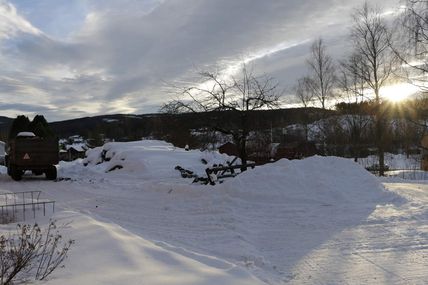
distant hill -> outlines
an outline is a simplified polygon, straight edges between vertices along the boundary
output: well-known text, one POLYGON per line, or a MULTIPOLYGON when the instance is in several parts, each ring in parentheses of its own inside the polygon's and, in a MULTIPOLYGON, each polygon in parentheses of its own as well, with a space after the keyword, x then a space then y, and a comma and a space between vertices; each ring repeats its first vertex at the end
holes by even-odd
MULTIPOLYGON (((140 139, 147 136, 164 137, 169 135, 174 132, 189 133, 190 130, 204 128, 210 126, 213 121, 223 124, 229 124, 235 120, 236 113, 230 112, 209 112, 207 113, 192 113, 169 115, 171 114, 146 114, 138 115, 126 114, 104 115, 78 118, 69 120, 59 121, 49 123, 50 127, 59 137, 64 138, 74 135, 79 135, 89 138, 94 137, 100 134, 106 137, 121 141, 140 139)), ((273 127, 280 127, 301 122, 305 114, 315 120, 321 116, 322 110, 317 108, 310 108, 306 110, 299 108, 293 108, 289 109, 263 110, 253 111, 250 116, 251 126, 256 129, 265 129, 273 127)), ((0 117, 0 133, 7 135, 13 119, 5 117, 0 117)), ((331 115, 335 111, 326 111, 331 115)))

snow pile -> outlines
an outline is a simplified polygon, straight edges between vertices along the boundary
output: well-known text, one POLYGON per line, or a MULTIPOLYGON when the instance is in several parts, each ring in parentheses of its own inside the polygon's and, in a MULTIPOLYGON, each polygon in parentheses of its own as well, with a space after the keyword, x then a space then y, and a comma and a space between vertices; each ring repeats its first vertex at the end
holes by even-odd
POLYGON ((232 192, 240 193, 242 197, 270 197, 273 199, 278 199, 283 198, 292 203, 311 203, 314 201, 331 204, 340 205, 340 203, 382 202, 391 198, 391 193, 384 190, 383 186, 375 176, 371 174, 359 165, 347 159, 336 157, 325 157, 315 156, 301 160, 291 160, 283 159, 275 163, 247 171, 224 185, 227 188, 232 192))
POLYGON ((149 179, 157 177, 168 178, 177 178, 181 174, 173 168, 178 165, 186 169, 193 171, 199 175, 203 175, 206 168, 216 164, 224 164, 232 159, 229 156, 215 152, 202 152, 198 150, 187 150, 175 147, 171 144, 163 141, 151 140, 142 140, 144 141, 126 142, 113 142, 105 144, 103 147, 99 147, 86 151, 87 158, 82 162, 93 169, 105 172, 114 171, 118 173, 137 174, 149 179))
MULTIPOLYGON (((301 160, 291 160, 283 159, 275 163, 257 167, 239 175, 235 178, 225 179, 225 183, 217 187, 235 195, 240 195, 245 199, 271 198, 272 199, 285 198, 289 201, 300 202, 306 202, 317 201, 330 204, 370 202, 379 202, 386 198, 391 198, 390 193, 386 192, 378 179, 359 165, 350 160, 336 157, 324 157, 317 156, 301 160)), ((163 141, 149 140, 130 142, 116 142, 108 143, 101 147, 89 150, 83 164, 92 170, 101 173, 112 173, 125 174, 135 177, 142 178, 153 183, 160 182, 173 185, 178 179, 184 182, 189 180, 182 179, 179 172, 173 168, 178 165, 190 170, 201 176, 205 176, 205 169, 215 164, 224 164, 232 159, 226 155, 215 152, 202 152, 198 150, 186 151, 163 141)), ((75 168, 73 165, 66 173, 75 168)))

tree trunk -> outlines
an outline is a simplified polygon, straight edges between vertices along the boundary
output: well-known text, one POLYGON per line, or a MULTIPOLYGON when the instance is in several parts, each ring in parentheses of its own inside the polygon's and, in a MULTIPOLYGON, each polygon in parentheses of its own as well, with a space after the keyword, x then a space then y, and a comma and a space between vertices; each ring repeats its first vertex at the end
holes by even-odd
POLYGON ((377 107, 376 122, 376 142, 378 150, 379 166, 379 176, 384 176, 385 167, 384 156, 384 127, 385 125, 383 121, 383 117, 381 113, 380 107, 380 103, 377 107))
POLYGON ((244 138, 241 138, 239 146, 239 151, 241 162, 243 166, 241 167, 241 171, 246 171, 247 169, 247 161, 246 144, 246 137, 242 137, 244 138))

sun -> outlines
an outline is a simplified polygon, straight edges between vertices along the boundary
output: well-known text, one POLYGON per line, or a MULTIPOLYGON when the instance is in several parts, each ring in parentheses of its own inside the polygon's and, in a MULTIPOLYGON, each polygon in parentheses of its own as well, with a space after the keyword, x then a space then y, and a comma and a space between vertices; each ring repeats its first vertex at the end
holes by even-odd
POLYGON ((396 103, 400 102, 407 99, 413 95, 420 91, 418 87, 407 83, 399 83, 401 84, 397 84, 386 86, 382 88, 380 93, 381 97, 389 101, 396 103))

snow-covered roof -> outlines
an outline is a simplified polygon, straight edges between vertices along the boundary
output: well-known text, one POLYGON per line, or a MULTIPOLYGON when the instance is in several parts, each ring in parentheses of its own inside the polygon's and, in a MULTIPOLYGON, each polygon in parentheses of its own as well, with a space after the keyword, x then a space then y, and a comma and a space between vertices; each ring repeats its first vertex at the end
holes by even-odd
POLYGON ((67 145, 65 146, 67 151, 71 149, 73 149, 79 152, 85 152, 88 148, 85 143, 73 143, 75 144, 67 145))
POLYGON ((19 132, 17 135, 17 137, 35 137, 35 134, 32 132, 19 132))

